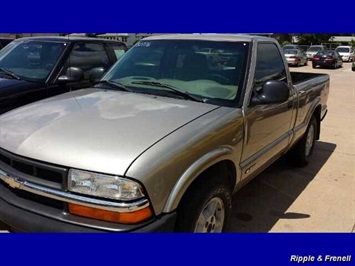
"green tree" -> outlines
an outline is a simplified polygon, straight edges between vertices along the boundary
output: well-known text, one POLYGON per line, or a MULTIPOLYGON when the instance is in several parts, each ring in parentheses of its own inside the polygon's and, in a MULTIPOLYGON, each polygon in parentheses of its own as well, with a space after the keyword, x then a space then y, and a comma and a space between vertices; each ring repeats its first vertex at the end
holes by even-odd
POLYGON ((355 47, 355 38, 352 38, 350 42, 349 41, 349 45, 352 45, 350 46, 355 47))
POLYGON ((287 42, 290 43, 292 43, 292 36, 294 35, 290 34, 275 34, 271 37, 273 37, 281 44, 283 44, 287 42))
POLYGON ((328 42, 332 40, 334 35, 335 34, 297 34, 295 35, 298 41, 298 43, 302 44, 309 45, 313 44, 314 45, 328 42))

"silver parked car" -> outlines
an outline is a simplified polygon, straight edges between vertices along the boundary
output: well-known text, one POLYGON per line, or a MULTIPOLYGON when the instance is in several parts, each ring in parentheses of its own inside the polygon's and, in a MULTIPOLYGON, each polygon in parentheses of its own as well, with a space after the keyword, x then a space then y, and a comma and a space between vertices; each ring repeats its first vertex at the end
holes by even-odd
POLYGON ((297 49, 288 49, 284 51, 287 63, 290 65, 299 66, 303 65, 307 65, 307 58, 306 54, 302 51, 297 49))

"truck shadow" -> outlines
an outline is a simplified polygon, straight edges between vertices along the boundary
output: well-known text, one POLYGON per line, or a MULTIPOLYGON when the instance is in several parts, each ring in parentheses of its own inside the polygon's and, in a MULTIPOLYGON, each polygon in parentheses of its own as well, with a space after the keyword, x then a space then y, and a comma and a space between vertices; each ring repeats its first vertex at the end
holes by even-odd
POLYGON ((233 198, 233 206, 231 228, 231 232, 269 232, 279 219, 307 219, 311 215, 304 213, 292 213, 287 211, 291 205, 314 178, 335 150, 336 144, 317 141, 310 164, 303 168, 295 168, 290 164, 285 155, 248 184, 236 193, 233 198))

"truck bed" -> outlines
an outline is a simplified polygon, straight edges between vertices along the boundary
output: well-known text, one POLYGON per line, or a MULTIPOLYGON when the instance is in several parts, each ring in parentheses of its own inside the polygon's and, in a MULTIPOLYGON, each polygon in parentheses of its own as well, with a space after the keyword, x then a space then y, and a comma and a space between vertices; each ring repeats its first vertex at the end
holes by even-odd
POLYGON ((324 78, 328 76, 328 80, 329 78, 330 77, 326 74, 309 73, 303 72, 290 72, 293 84, 295 85, 308 80, 311 79, 318 77, 324 77, 324 78))

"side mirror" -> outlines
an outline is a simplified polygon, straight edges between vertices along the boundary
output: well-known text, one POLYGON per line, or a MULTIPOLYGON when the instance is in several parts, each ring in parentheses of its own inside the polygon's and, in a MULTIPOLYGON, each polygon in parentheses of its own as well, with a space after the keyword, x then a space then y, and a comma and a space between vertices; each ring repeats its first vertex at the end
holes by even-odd
POLYGON ((58 81, 63 82, 74 82, 83 80, 84 76, 84 73, 82 69, 77 67, 69 67, 66 72, 66 74, 59 77, 58 80, 58 81))
POLYGON ((99 81, 105 73, 106 72, 105 68, 101 67, 95 67, 97 68, 93 68, 90 72, 90 81, 95 82, 99 81))
POLYGON ((259 91, 255 93, 251 100, 251 105, 270 104, 281 103, 286 102, 289 98, 289 89, 288 85, 284 82, 275 80, 271 80, 264 83, 262 87, 259 91))

